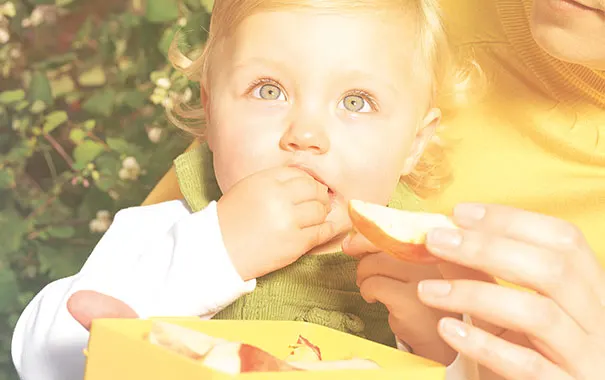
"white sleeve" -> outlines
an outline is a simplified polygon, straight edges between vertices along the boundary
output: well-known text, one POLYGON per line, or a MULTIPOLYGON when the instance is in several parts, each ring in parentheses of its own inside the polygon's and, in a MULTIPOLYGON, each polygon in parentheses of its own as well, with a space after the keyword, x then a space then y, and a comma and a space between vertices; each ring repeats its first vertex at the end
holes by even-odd
MULTIPOLYGON (((450 365, 446 367, 446 380, 480 380, 477 363, 458 353, 454 361, 450 365)), ((396 338, 397 348, 402 351, 411 352, 409 346, 404 342, 398 338, 396 338)), ((463 321, 467 323, 472 324, 471 318, 467 315, 463 315, 463 321)))
POLYGON ((255 280, 244 282, 235 269, 223 244, 215 202, 200 212, 191 213, 182 201, 173 201, 151 206, 136 207, 120 211, 80 271, 76 275, 53 282, 36 295, 20 316, 13 335, 12 348, 13 362, 22 380, 83 380, 85 358, 83 353, 88 341, 88 332, 73 319, 66 309, 66 302, 73 293, 80 290, 92 290, 112 296, 123 301, 135 310, 140 317, 161 316, 211 316, 241 296, 255 289, 255 280))

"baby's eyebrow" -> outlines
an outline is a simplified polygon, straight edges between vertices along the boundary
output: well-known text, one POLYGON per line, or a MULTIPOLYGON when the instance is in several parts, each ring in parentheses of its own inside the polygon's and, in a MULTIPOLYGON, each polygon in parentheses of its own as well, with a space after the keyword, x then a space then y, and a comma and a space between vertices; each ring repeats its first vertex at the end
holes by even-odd
POLYGON ((233 65, 233 70, 238 71, 249 67, 256 66, 262 66, 272 68, 281 69, 281 70, 285 69, 286 65, 285 63, 265 58, 261 57, 253 57, 249 58, 239 61, 235 61, 233 65))

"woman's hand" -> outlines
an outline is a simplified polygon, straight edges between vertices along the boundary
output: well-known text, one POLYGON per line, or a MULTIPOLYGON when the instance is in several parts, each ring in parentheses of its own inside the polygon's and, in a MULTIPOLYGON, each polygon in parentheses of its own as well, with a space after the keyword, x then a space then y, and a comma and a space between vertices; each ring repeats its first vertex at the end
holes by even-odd
POLYGON ((349 237, 343 242, 343 251, 351 256, 358 258, 357 281, 362 296, 368 303, 381 302, 389 309, 389 324, 394 334, 402 341, 410 347, 415 354, 448 365, 455 359, 456 352, 444 342, 438 333, 437 326, 441 317, 453 314, 433 309, 422 304, 417 295, 417 289, 419 281, 427 279, 442 279, 437 266, 420 265, 408 263, 381 252, 371 243, 361 235, 357 233, 353 238, 349 237))
POLYGON ((74 293, 67 301, 67 308, 72 317, 83 326, 86 330, 90 330, 93 319, 106 318, 138 318, 136 312, 125 303, 115 298, 95 291, 83 290, 74 293))
POLYGON ((450 318, 441 319, 438 332, 453 348, 503 377, 510 380, 537 379, 559 380, 566 379, 599 379, 605 377, 605 273, 579 230, 571 224, 554 218, 508 207, 493 205, 463 204, 455 209, 454 220, 461 230, 434 230, 428 235, 427 247, 430 252, 446 262, 440 265, 442 274, 450 280, 431 280, 420 282, 418 289, 419 298, 427 305, 447 311, 468 314, 476 321, 480 320, 499 326, 499 330, 483 322, 474 327, 450 318), (503 286, 492 282, 486 274, 534 291, 503 286), (473 273, 469 268, 479 271, 473 273))

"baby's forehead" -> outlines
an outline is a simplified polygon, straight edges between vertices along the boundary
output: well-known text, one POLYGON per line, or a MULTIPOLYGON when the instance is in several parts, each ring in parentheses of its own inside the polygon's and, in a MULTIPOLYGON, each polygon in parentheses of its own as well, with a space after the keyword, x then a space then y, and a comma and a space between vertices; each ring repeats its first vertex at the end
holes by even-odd
POLYGON ((328 69, 355 72, 373 71, 405 73, 412 71, 412 66, 418 63, 418 45, 416 37, 416 30, 400 18, 394 17, 387 18, 359 12, 343 15, 305 11, 259 12, 244 19, 224 41, 224 62, 232 67, 255 66, 270 64, 312 70, 328 69))

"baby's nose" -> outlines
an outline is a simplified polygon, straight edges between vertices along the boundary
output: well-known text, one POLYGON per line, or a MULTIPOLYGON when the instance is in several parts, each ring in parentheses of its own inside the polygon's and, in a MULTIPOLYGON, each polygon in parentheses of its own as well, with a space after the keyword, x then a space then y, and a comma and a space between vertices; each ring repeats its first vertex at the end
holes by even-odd
POLYGON ((280 141, 280 147, 284 150, 292 152, 301 151, 307 151, 316 154, 322 154, 328 151, 330 147, 330 142, 327 134, 324 128, 320 125, 307 123, 293 123, 285 132, 280 141))

